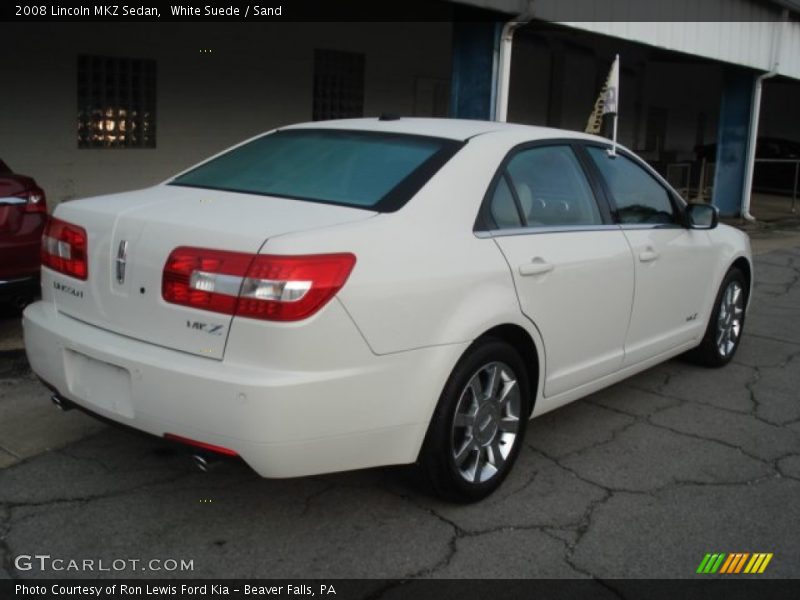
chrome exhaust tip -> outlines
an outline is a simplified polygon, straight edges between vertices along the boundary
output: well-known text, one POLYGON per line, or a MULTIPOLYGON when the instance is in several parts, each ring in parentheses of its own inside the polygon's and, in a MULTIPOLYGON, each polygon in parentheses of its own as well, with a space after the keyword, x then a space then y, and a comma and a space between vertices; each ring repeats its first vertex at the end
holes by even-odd
POLYGON ((65 399, 57 394, 52 394, 51 399, 52 403, 60 410, 63 412, 69 411, 73 408, 69 402, 65 399))
POLYGON ((192 455, 192 461, 195 467, 200 471, 206 474, 220 462, 206 455, 196 453, 192 455))

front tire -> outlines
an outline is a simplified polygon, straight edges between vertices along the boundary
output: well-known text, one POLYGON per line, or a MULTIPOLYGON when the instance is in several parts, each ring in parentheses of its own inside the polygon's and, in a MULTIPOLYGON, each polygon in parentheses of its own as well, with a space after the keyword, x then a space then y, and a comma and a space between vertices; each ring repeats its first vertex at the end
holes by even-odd
POLYGON ((699 346, 687 353, 686 357, 689 361, 703 366, 715 368, 722 367, 731 361, 740 343, 744 322, 748 291, 746 278, 740 269, 733 267, 728 272, 724 278, 716 297, 714 307, 704 337, 699 346))
POLYGON ((429 427, 418 464, 429 485, 436 494, 447 499, 462 502, 472 502, 484 498, 497 489, 508 474, 520 451, 530 411, 530 385, 524 362, 514 348, 501 340, 489 338, 475 343, 461 359, 454 369, 443 391, 429 427))

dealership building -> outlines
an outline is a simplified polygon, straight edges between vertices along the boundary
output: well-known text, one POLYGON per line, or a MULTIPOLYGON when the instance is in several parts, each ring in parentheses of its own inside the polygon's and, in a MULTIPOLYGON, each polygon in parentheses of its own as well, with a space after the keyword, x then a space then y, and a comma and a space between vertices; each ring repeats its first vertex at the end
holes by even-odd
POLYGON ((619 141, 644 157, 687 197, 710 200, 727 216, 758 214, 758 206, 748 206, 757 139, 800 140, 800 3, 795 0, 712 0, 663 8, 636 0, 484 0, 453 2, 431 0, 412 22, 310 23, 275 20, 258 22, 122 22, 4 23, 0 44, 0 158, 18 172, 33 176, 47 192, 49 203, 149 186, 236 142, 289 122, 389 114, 494 119, 503 104, 509 121, 583 131, 614 57, 620 55, 619 141), (697 149, 711 145, 715 152, 701 159, 697 149))

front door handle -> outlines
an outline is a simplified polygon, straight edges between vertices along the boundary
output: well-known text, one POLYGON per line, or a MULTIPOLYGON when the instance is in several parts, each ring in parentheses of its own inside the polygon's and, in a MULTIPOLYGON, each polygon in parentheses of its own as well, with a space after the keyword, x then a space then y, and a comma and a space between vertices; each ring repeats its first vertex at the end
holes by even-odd
POLYGON ((553 264, 546 262, 541 257, 536 257, 529 263, 523 264, 519 266, 519 272, 521 276, 528 276, 544 274, 553 270, 554 266, 553 264))
POLYGON ((639 255, 639 260, 642 262, 651 262, 657 259, 659 255, 653 248, 649 247, 642 251, 639 255))

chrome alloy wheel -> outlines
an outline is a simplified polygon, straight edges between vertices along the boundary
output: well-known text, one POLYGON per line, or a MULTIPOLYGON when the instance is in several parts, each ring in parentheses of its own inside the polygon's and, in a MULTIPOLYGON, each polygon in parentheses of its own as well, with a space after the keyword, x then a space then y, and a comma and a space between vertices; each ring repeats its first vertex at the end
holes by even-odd
POLYGON ((741 332, 744 309, 744 295, 742 285, 737 281, 731 281, 722 295, 717 322, 716 343, 719 354, 723 357, 729 356, 735 349, 741 332))
POLYGON ((513 448, 519 431, 520 411, 520 390, 515 374, 509 366, 501 362, 491 362, 480 368, 471 378, 461 393, 456 409, 451 430, 451 451, 457 469, 464 480, 473 483, 488 481, 502 468, 513 448))

